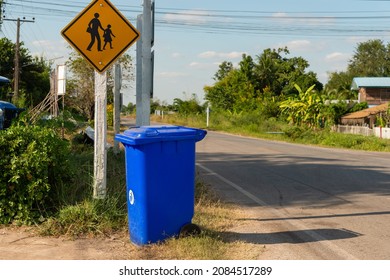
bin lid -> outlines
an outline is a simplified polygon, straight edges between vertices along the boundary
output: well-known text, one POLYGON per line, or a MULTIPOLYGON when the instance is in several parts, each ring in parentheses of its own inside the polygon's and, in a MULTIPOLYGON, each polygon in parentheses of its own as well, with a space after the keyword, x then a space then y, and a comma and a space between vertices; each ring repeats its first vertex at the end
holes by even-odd
POLYGON ((157 142, 167 141, 171 141, 190 140, 199 141, 203 139, 207 133, 205 130, 198 129, 185 127, 181 126, 143 126, 131 128, 127 130, 122 134, 117 134, 114 139, 123 143, 123 144, 134 145, 140 145, 152 143, 157 142))

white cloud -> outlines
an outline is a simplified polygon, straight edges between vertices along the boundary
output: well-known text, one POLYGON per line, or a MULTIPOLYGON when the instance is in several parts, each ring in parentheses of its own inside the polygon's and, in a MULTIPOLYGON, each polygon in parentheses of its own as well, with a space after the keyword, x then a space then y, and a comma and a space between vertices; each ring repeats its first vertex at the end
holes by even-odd
POLYGON ((205 63, 195 62, 191 62, 189 65, 190 68, 197 69, 207 69, 215 66, 211 63, 205 63))
POLYGON ((235 51, 227 53, 211 51, 208 51, 201 53, 197 56, 200 58, 215 58, 230 59, 241 58, 244 53, 245 55, 245 52, 239 52, 235 51))
POLYGON ((312 49, 312 43, 308 40, 295 40, 287 43, 287 46, 289 50, 294 51, 303 51, 312 49))
POLYGON ((343 62, 349 59, 350 58, 350 54, 347 54, 339 52, 333 52, 335 53, 331 53, 327 55, 326 54, 325 60, 329 62, 338 62, 343 61, 343 62))
POLYGON ((203 70, 208 69, 215 69, 215 66, 220 64, 214 63, 205 63, 201 62, 193 61, 188 66, 193 69, 203 70))
POLYGON ((325 56, 324 61, 326 65, 327 63, 327 72, 341 71, 345 71, 346 68, 351 57, 351 54, 344 53, 338 52, 334 52, 325 56))
POLYGON ((274 13, 272 16, 276 18, 283 18, 288 16, 287 13, 281 12, 277 13, 274 13))
POLYGON ((290 14, 281 12, 277 13, 275 13, 271 16, 276 20, 279 20, 285 23, 291 24, 292 23, 302 23, 306 25, 309 25, 314 26, 326 24, 333 25, 335 24, 335 18, 330 16, 324 17, 305 17, 305 15, 294 14, 290 14))
POLYGON ((173 58, 182 58, 183 56, 183 54, 176 52, 174 53, 172 53, 171 56, 173 58))
POLYGON ((180 72, 162 72, 158 74, 159 77, 164 78, 172 78, 183 77, 188 76, 188 74, 180 72))
POLYGON ((169 13, 165 14, 164 19, 165 20, 169 22, 182 22, 185 24, 199 24, 206 23, 208 18, 204 16, 208 14, 204 11, 194 10, 187 10, 189 11, 184 11, 180 13, 169 13))
POLYGON ((68 55, 70 51, 67 47, 69 44, 64 40, 60 41, 40 40, 36 40, 31 42, 26 46, 30 49, 32 55, 35 56, 42 56, 46 59, 52 59, 56 58, 56 59, 60 58, 67 59, 68 55))
POLYGON ((305 56, 309 53, 317 53, 321 51, 328 50, 329 46, 326 41, 316 41, 314 42, 309 40, 303 39, 299 40, 294 40, 283 43, 279 43, 274 47, 275 49, 287 47, 290 52, 304 52, 304 56, 305 56))

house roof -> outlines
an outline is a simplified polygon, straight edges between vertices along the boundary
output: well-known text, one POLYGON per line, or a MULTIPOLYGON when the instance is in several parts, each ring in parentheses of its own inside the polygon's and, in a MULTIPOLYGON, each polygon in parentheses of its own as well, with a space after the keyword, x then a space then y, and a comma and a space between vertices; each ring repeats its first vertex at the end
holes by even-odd
POLYGON ((385 112, 387 111, 389 107, 389 103, 385 103, 374 107, 369 108, 359 111, 348 114, 342 117, 342 119, 360 119, 368 117, 371 115, 375 115, 381 112, 385 112))
POLYGON ((355 77, 352 82, 351 89, 352 90, 359 90, 359 88, 364 87, 375 87, 386 88, 390 88, 390 77, 355 77))

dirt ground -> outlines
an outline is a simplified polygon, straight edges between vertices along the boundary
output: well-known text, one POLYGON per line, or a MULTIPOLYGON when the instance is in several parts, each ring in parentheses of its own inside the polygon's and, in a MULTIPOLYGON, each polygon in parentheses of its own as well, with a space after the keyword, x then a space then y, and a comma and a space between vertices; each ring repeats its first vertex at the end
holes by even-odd
MULTIPOLYGON (((66 237, 50 237, 40 236, 33 227, 26 227, 4 226, 0 226, 0 260, 157 260, 166 259, 166 252, 164 252, 164 246, 153 246, 139 247, 131 243, 127 231, 108 237, 102 237, 80 238, 73 240, 66 237)), ((231 242, 239 241, 231 252, 233 259, 244 260, 250 260, 307 259, 317 259, 318 256, 304 244, 287 244, 278 240, 271 241, 280 237, 281 228, 277 225, 270 224, 266 227, 257 223, 253 223, 253 219, 260 216, 258 211, 248 211, 248 216, 246 221, 242 222, 230 229, 227 233, 231 242)))
POLYGON ((84 238, 73 240, 67 239, 63 237, 43 237, 38 235, 33 228, 25 227, 3 227, 0 227, 0 260, 110 260, 127 259, 137 257, 137 247, 131 244, 128 237, 125 233, 105 238, 84 238))

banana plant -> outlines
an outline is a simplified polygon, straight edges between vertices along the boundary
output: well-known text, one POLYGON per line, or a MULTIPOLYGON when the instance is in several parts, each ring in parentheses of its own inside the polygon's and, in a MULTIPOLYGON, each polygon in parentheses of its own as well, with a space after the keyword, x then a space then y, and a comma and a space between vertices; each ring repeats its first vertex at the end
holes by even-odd
POLYGON ((315 127, 319 125, 322 118, 324 117, 322 113, 324 106, 324 101, 322 97, 317 93, 313 91, 315 85, 313 85, 304 92, 299 85, 295 84, 294 85, 298 92, 298 95, 294 97, 289 97, 286 101, 281 102, 280 107, 283 113, 287 115, 287 120, 295 124, 300 125, 305 124, 311 127, 315 127))

